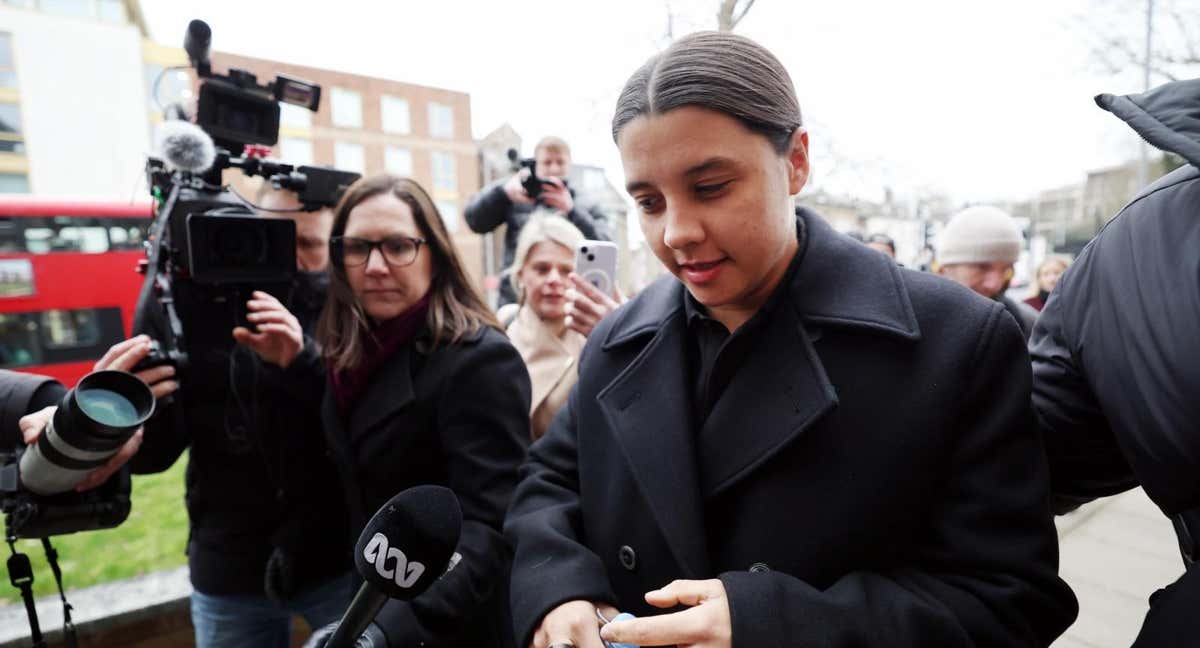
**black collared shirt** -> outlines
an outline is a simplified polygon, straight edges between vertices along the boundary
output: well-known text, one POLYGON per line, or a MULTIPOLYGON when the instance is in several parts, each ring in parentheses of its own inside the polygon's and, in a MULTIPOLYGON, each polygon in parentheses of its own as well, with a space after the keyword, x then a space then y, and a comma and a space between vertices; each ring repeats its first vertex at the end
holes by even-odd
POLYGON ((732 380, 745 357, 758 339, 757 333, 761 330, 770 314, 785 297, 803 256, 805 237, 803 221, 797 220, 798 248, 783 277, 761 309, 744 324, 731 334, 723 324, 709 316, 706 308, 685 290, 684 308, 690 340, 693 412, 696 429, 700 428, 726 388, 732 380))

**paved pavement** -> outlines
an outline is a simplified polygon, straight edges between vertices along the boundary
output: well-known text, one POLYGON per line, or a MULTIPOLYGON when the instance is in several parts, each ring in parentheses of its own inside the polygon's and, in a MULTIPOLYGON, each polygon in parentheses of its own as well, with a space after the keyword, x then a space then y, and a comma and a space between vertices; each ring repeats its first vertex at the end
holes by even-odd
MULTIPOLYGON (((1183 568, 1170 524, 1140 489, 1091 504, 1070 515, 1058 518, 1062 575, 1075 591, 1081 606, 1080 619, 1057 641, 1053 648, 1123 648, 1129 646, 1141 626, 1150 593, 1179 577, 1183 568)), ((186 597, 190 591, 185 567, 123 582, 89 588, 70 594, 77 623, 117 615, 136 615, 138 608, 186 597)), ((16 645, 15 638, 28 635, 22 606, 0 606, 0 646, 16 645)), ((61 611, 56 597, 38 601, 44 628, 58 628, 61 623, 61 611)))
POLYGON ((1054 644, 1054 648, 1127 648, 1136 636, 1148 607, 1147 599, 1151 593, 1178 578, 1184 571, 1171 524, 1139 488, 1118 496, 1095 502, 1069 515, 1058 518, 1062 577, 1073 588, 1080 603, 1080 615, 1074 625, 1054 644))

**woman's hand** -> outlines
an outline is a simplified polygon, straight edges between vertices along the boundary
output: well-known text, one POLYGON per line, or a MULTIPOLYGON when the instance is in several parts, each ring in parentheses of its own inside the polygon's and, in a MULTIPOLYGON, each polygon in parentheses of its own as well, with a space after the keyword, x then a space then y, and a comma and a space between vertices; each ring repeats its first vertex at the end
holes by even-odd
POLYGON ((571 287, 566 291, 565 320, 567 326, 587 337, 599 321, 619 307, 626 300, 614 284, 613 296, 606 295, 575 273, 571 273, 568 277, 571 287))
POLYGON ((244 327, 236 327, 233 331, 233 336, 237 342, 251 349, 265 361, 286 369, 303 348, 303 330, 296 317, 289 312, 276 298, 264 292, 253 291, 253 298, 247 302, 248 313, 247 319, 257 326, 258 332, 254 333, 244 327))
POLYGON ((600 618, 597 614, 598 609, 608 618, 613 618, 618 612, 610 606, 599 605, 583 600, 574 600, 560 605, 546 614, 538 628, 534 633, 530 648, 548 648, 552 646, 565 644, 580 648, 604 648, 600 638, 600 618))
POLYGON ((683 611, 664 615, 611 622, 602 628, 600 635, 606 641, 645 646, 675 645, 679 648, 730 648, 732 644, 730 611, 725 589, 721 580, 676 580, 664 588, 647 593, 644 599, 657 608, 670 608, 681 605, 690 607, 683 611))

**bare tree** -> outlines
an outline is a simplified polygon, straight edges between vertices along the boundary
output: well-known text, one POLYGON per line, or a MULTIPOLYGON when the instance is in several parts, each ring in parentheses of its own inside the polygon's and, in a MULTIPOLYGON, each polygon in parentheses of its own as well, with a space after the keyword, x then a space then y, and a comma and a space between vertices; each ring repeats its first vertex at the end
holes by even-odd
MULTIPOLYGON (((1145 58, 1145 32, 1147 0, 1092 0, 1085 14, 1078 16, 1075 21, 1089 43, 1094 63, 1101 72, 1114 75, 1142 68, 1145 58)), ((1154 0, 1153 41, 1149 64, 1151 75, 1156 82, 1171 81, 1200 73, 1200 0, 1154 0)))
POLYGON ((717 14, 718 30, 724 32, 730 32, 734 30, 738 24, 746 15, 754 4, 755 0, 722 0, 717 14))

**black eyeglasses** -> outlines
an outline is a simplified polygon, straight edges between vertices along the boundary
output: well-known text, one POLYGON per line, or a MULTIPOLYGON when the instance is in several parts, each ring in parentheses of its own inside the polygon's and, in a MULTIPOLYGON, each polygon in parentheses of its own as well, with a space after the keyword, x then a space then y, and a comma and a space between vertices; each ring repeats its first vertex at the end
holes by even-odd
POLYGON ((379 240, 372 240, 354 237, 335 236, 330 238, 330 248, 335 259, 340 259, 344 266, 359 266, 367 263, 372 251, 378 248, 386 264, 397 267, 410 265, 416 260, 420 246, 427 242, 421 238, 402 236, 389 237, 379 240))

